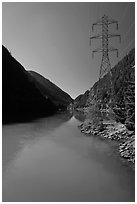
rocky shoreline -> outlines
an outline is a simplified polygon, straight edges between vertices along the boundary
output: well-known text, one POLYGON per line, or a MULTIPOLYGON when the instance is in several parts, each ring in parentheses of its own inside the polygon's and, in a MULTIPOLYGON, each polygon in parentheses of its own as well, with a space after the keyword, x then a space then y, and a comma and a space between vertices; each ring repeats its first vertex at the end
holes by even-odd
POLYGON ((134 167, 135 165, 135 132, 133 131, 129 131, 124 124, 118 123, 115 121, 104 121, 101 123, 97 125, 93 125, 92 121, 88 120, 85 120, 84 123, 80 124, 79 127, 82 133, 86 133, 85 134, 90 136, 94 135, 100 137, 107 138, 113 140, 117 140, 119 144, 119 152, 121 156, 125 159, 126 159, 133 164, 134 167))

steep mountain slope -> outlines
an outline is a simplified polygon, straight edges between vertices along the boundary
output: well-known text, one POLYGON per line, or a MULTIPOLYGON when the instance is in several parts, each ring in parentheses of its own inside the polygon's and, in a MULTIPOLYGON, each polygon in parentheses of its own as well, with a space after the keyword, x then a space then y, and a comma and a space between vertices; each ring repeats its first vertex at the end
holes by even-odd
MULTIPOLYGON (((135 56, 135 49, 132 49, 117 65, 112 68, 112 82, 114 89, 114 95, 113 95, 115 103, 118 101, 121 95, 121 92, 124 88, 125 90, 125 85, 126 85, 128 81, 134 81, 134 74, 135 56)), ((106 74, 100 81, 100 85, 101 89, 100 93, 100 98, 103 104, 104 101, 108 102, 111 96, 110 95, 109 75, 110 74, 106 74)), ((91 89, 90 92, 90 99, 92 99, 92 95, 95 95, 97 89, 98 83, 97 81, 91 89)))
POLYGON ((45 98, 49 98, 55 105, 62 109, 64 108, 65 109, 73 100, 69 95, 54 84, 52 82, 45 78, 41 75, 33 71, 29 71, 29 72, 32 77, 34 83, 41 93, 45 98))
POLYGON ((83 94, 81 94, 77 97, 75 99, 73 103, 74 109, 81 108, 85 107, 86 105, 87 100, 89 97, 89 90, 88 90, 83 94))
POLYGON ((126 159, 132 163, 133 170, 135 168, 134 163, 135 165, 135 49, 132 49, 112 70, 112 78, 113 96, 111 93, 110 85, 109 74, 105 75, 100 81, 95 83, 93 87, 90 89, 90 93, 84 109, 86 117, 84 121, 80 126, 81 132, 89 135, 116 140, 119 144, 118 150, 121 156, 126 159), (97 98, 99 103, 94 99, 97 98), (98 91, 98 97, 97 96, 97 89, 98 91), (103 110, 106 109, 106 111, 103 110))
POLYGON ((58 109, 57 105, 53 102, 51 100, 49 97, 45 98, 36 86, 32 77, 17 60, 13 58, 7 49, 3 46, 2 47, 2 117, 3 123, 18 121, 23 121, 36 118, 36 117, 47 116, 52 114, 56 112, 58 109))
MULTIPOLYGON (((101 108, 111 107, 115 113, 116 115, 117 120, 118 120, 123 123, 127 123, 125 124, 129 127, 127 128, 133 129, 134 128, 135 120, 134 116, 135 108, 135 49, 132 49, 117 65, 112 68, 112 78, 113 90, 113 94, 111 97, 110 90, 111 92, 109 81, 109 74, 106 74, 100 81, 99 98, 101 106, 101 108)), ((96 102, 93 100, 97 93, 98 81, 97 81, 90 90, 89 97, 87 97, 87 100, 84 107, 90 107, 96 102)), ((83 97, 79 96, 79 100, 75 100, 74 103, 75 103, 75 107, 79 106, 83 107, 81 102, 83 97)))

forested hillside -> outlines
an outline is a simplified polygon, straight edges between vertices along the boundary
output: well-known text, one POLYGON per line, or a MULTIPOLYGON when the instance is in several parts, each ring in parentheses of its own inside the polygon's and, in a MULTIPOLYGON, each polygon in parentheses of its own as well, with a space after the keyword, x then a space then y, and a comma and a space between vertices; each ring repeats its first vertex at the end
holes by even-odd
POLYGON ((75 109, 77 108, 81 108, 85 107, 87 100, 89 97, 89 90, 88 90, 83 94, 82 94, 75 98, 73 105, 75 109))
POLYGON ((135 49, 132 49, 112 70, 112 79, 111 77, 112 85, 112 90, 110 85, 109 74, 105 75, 100 81, 95 83, 93 87, 90 90, 89 96, 83 109, 85 111, 86 117, 85 121, 80 126, 81 132, 85 133, 89 135, 94 135, 119 141, 119 151, 120 155, 128 160, 134 164, 135 162, 135 49), (97 98, 98 100, 94 99, 97 98))
MULTIPOLYGON (((109 80, 110 75, 108 74, 103 77, 100 81, 99 83, 100 83, 99 87, 101 87, 99 91, 99 98, 101 106, 102 109, 106 109, 107 107, 111 107, 115 113, 116 115, 116 119, 121 122, 127 124, 128 128, 133 129, 134 127, 134 123, 135 117, 134 119, 135 105, 135 49, 132 49, 121 61, 112 68, 112 81, 113 95, 109 94, 111 93, 110 80, 109 80)), ((90 90, 89 95, 89 96, 86 101, 84 107, 89 107, 93 105, 94 103, 94 98, 97 93, 98 82, 96 82, 90 90)), ((79 107, 83 108, 82 100, 82 96, 78 96, 74 101, 75 105, 74 107, 79 107)))

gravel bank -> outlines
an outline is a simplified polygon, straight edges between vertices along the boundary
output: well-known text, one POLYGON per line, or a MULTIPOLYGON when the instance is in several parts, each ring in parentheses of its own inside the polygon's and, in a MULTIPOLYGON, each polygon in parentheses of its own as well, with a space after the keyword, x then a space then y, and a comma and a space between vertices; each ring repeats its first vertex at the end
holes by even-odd
POLYGON ((86 120, 85 122, 79 125, 79 127, 82 133, 84 133, 90 136, 94 135, 99 136, 113 140, 117 140, 119 143, 119 152, 121 156, 134 164, 135 164, 135 132, 133 131, 129 131, 126 127, 126 126, 120 123, 114 122, 116 121, 111 122, 107 121, 104 121, 98 125, 93 125, 93 124, 90 120, 86 120))

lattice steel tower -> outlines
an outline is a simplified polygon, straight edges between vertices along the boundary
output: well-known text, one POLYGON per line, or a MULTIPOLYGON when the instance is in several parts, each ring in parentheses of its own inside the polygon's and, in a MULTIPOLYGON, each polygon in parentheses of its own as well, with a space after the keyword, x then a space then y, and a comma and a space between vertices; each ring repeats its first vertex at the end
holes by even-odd
POLYGON ((111 70, 111 66, 108 53, 114 51, 116 51, 117 52, 117 56, 118 58, 118 49, 111 47, 108 46, 108 39, 114 37, 119 37, 121 43, 121 36, 119 34, 115 34, 109 33, 108 28, 110 24, 116 24, 116 28, 118 31, 118 21, 111 19, 107 16, 105 14, 102 18, 95 23, 92 24, 92 31, 94 31, 94 26, 102 26, 102 33, 95 36, 90 37, 90 45, 92 39, 102 39, 102 47, 100 47, 92 51, 92 56, 94 56, 94 53, 98 52, 102 52, 102 59, 100 68, 99 81, 100 83, 100 79, 104 77, 109 71, 110 75, 110 84, 112 90, 112 84, 111 75, 112 77, 111 70))

